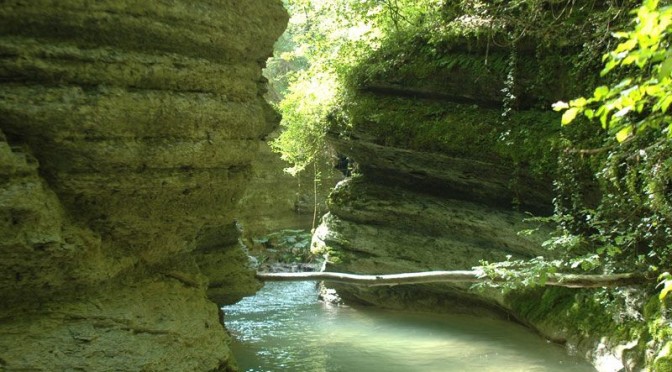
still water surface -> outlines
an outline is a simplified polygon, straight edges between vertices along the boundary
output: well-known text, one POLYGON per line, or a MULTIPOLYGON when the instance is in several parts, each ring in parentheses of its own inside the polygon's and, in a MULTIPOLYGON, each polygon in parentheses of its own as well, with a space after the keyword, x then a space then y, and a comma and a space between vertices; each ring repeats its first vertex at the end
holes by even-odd
POLYGON ((232 348, 241 370, 250 372, 275 371, 319 372, 323 371, 382 372, 508 371, 581 372, 595 371, 589 364, 567 354, 562 347, 549 343, 524 327, 508 322, 470 316, 396 312, 370 308, 356 308, 323 304, 318 301, 315 284, 307 282, 269 282, 256 296, 249 297, 234 305, 225 307, 226 325, 234 337, 232 348))

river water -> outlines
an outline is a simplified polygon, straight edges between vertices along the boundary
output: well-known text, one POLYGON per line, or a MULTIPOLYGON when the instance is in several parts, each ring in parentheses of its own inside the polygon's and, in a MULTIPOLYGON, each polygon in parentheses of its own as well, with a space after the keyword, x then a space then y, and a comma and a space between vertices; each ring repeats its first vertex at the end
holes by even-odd
POLYGON ((318 302, 315 282, 268 282, 256 296, 249 297, 234 305, 225 307, 225 323, 235 340, 231 345, 242 372, 279 371, 317 372, 326 371, 368 372, 465 371, 492 372, 527 371, 580 371, 595 371, 588 363, 568 355, 562 347, 549 343, 528 329, 513 323, 471 316, 397 312, 378 309, 329 305, 318 302))

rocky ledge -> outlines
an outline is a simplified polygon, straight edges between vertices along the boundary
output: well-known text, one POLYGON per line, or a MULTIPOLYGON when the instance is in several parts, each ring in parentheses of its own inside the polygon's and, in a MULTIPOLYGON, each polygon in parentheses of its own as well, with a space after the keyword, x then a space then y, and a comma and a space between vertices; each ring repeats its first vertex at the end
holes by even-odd
MULTIPOLYGON (((329 198, 330 213, 324 216, 314 236, 314 249, 325 251, 329 256, 326 271, 381 274, 441 270, 467 270, 480 264, 481 260, 496 262, 506 260, 507 255, 517 258, 531 258, 543 254, 539 240, 532 237, 520 236, 519 231, 535 228, 534 224, 524 222, 526 214, 512 209, 508 178, 512 172, 504 166, 483 161, 421 152, 380 145, 358 139, 343 140, 333 138, 332 143, 359 165, 360 174, 339 184, 329 198)), ((469 285, 451 284, 431 284, 433 285, 367 288, 340 285, 336 287, 343 299, 398 308, 408 308, 422 310, 504 314, 500 297, 493 293, 486 295, 469 291, 469 285)), ((527 201, 535 206, 541 206, 546 195, 537 189, 527 201)))

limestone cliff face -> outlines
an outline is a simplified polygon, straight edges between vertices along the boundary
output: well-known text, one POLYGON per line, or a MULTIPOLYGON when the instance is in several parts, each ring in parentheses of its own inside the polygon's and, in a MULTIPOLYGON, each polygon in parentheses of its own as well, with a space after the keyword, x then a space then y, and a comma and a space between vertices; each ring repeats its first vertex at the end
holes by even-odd
MULTIPOLYGON (((378 274, 438 270, 467 270, 479 265, 481 259, 492 262, 505 261, 507 254, 517 258, 531 258, 542 254, 540 240, 521 236, 517 232, 536 227, 524 222, 525 214, 510 207, 512 195, 507 186, 511 171, 502 165, 470 159, 458 158, 382 146, 352 138, 347 140, 332 139, 335 146, 360 164, 361 174, 339 184, 330 197, 329 202, 330 213, 325 216, 315 235, 317 245, 329 252, 331 262, 327 266, 328 271, 378 274)), ((501 298, 493 293, 487 294, 470 291, 468 285, 434 284, 430 285, 367 289, 362 287, 339 286, 339 293, 346 299, 388 307, 440 311, 477 313, 502 310, 501 298)))
POLYGON ((0 6, 0 265, 0 369, 61 370, 206 370, 234 368, 216 304, 228 303, 258 288, 238 243, 239 230, 234 221, 234 210, 251 173, 250 166, 264 137, 276 126, 276 117, 262 98, 265 83, 261 75, 262 65, 288 20, 280 0, 140 2, 136 1, 39 0, 35 1, 4 1, 0 6))
MULTIPOLYGON (((505 261, 507 256, 527 259, 548 254, 541 249, 542 236, 521 236, 518 232, 537 227, 524 221, 530 212, 537 215, 551 214, 552 208, 551 182, 546 174, 534 170, 534 155, 516 157, 529 149, 509 148, 508 141, 537 141, 543 147, 544 136, 533 131, 554 127, 541 111, 526 110, 506 123, 502 123, 501 91, 507 74, 487 69, 465 71, 458 64, 452 69, 426 67, 420 73, 408 66, 423 58, 410 50, 407 61, 390 70, 371 68, 376 74, 367 73, 365 63, 350 105, 346 105, 348 121, 330 140, 338 152, 346 155, 357 164, 359 175, 339 185, 329 198, 330 213, 324 217, 315 235, 315 245, 330 253, 329 271, 361 273, 392 273, 437 270, 468 270, 486 260, 492 262, 505 261)), ((468 285, 433 284, 429 285, 366 289, 350 286, 338 286, 340 294, 348 300, 399 308, 446 311, 507 313, 507 306, 500 294, 471 292, 468 285)), ((486 48, 469 51, 458 48, 447 52, 443 58, 466 58, 482 64, 486 48)), ((506 52, 491 50, 490 59, 506 61, 506 52)), ((532 98, 527 98, 526 107, 532 106, 532 98)), ((388 59, 382 51, 381 63, 388 59)), ((369 63, 379 63, 374 55, 369 63)))
MULTIPOLYGON (((559 173, 557 166, 559 117, 547 112, 553 99, 574 96, 584 82, 571 80, 565 76, 573 59, 561 57, 562 50, 546 55, 521 48, 510 63, 512 53, 477 45, 480 40, 453 40, 441 50, 424 51, 427 41, 419 37, 413 40, 382 48, 353 71, 348 101, 343 104, 345 113, 334 117, 330 141, 337 151, 354 161, 359 175, 339 184, 329 198, 329 210, 313 237, 313 248, 328 253, 327 271, 376 274, 439 270, 468 270, 484 261, 501 262, 509 256, 515 259, 530 259, 541 255, 552 259, 555 252, 543 248, 541 243, 550 235, 542 228, 539 235, 520 235, 521 231, 540 227, 524 220, 531 215, 552 215, 552 178, 559 173), (559 63, 552 74, 539 73, 544 60, 559 63), (509 72, 496 67, 513 66, 509 72), (505 96, 505 91, 517 93, 505 96)), ((620 327, 604 309, 604 302, 585 310, 581 299, 595 296, 595 292, 572 289, 532 289, 503 294, 497 291, 475 291, 467 284, 434 284, 368 288, 332 283, 344 300, 399 309, 485 314, 515 319, 534 328, 551 340, 567 343, 571 349, 585 356, 603 371, 638 370, 637 364, 644 360, 642 337, 634 342, 617 334, 612 341, 604 330, 620 327)), ((590 198, 594 190, 580 190, 581 197, 590 198)))

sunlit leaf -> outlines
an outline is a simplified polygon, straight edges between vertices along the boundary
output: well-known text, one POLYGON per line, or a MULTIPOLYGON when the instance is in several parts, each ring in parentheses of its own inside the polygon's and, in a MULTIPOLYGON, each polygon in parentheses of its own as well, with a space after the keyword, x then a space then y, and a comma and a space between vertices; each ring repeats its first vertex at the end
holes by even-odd
POLYGON ((626 55, 628 55, 623 53, 631 50, 637 46, 637 40, 635 39, 631 39, 620 44, 616 47, 615 51, 618 55, 617 59, 621 59, 625 57, 626 55))
POLYGON ((570 108, 569 107, 569 104, 560 100, 552 105, 553 110, 555 111, 559 111, 570 108))
POLYGON ((614 114, 614 118, 619 118, 623 117, 629 113, 632 109, 632 107, 630 106, 628 106, 621 109, 614 114))
POLYGON ((672 95, 668 95, 662 102, 661 107, 661 111, 666 113, 669 107, 672 103, 672 95))
POLYGON ((603 69, 600 73, 601 76, 605 76, 607 74, 612 70, 618 65, 618 62, 614 60, 611 60, 606 63, 604 68, 603 69))
POLYGON ((631 64, 637 60, 639 58, 636 56, 631 54, 629 55, 623 59, 622 64, 626 66, 631 64))
POLYGON ((608 114, 605 109, 601 115, 600 116, 600 121, 602 128, 606 129, 607 128, 607 124, 608 114))
POLYGON ((618 89, 623 89, 631 84, 633 80, 631 79, 633 78, 627 78, 622 80, 613 88, 618 89))
POLYGON ((670 56, 661 63, 659 71, 659 79, 661 80, 666 77, 670 76, 672 72, 672 56, 670 56))
POLYGON ((659 298, 661 301, 665 299, 667 295, 672 289, 672 281, 665 281, 665 283, 664 287, 661 291, 659 295, 659 298))
POLYGON ((658 284, 663 286, 659 295, 659 298, 661 301, 665 299, 668 294, 672 289, 672 275, 668 272, 666 272, 659 276, 659 280, 661 280, 662 281, 658 284))
POLYGON ((583 113, 588 119, 592 120, 594 117, 594 110, 590 109, 586 109, 583 113))
POLYGON ((562 125, 566 125, 572 122, 576 117, 578 113, 578 109, 573 107, 574 108, 570 108, 566 111, 563 113, 561 121, 562 125))
POLYGON ((620 143, 624 141, 629 137, 632 132, 632 126, 626 126, 617 132, 616 137, 617 141, 620 143))
POLYGON ((576 99, 569 102, 570 106, 579 108, 583 107, 587 104, 587 100, 583 97, 580 97, 576 99))
POLYGON ((594 99, 596 100, 600 100, 608 95, 610 90, 609 87, 605 86, 601 86, 597 88, 596 88, 594 92, 594 99))
POLYGON ((662 88, 658 85, 653 85, 645 87, 645 91, 647 95, 654 96, 655 96, 661 93, 662 92, 662 88))

